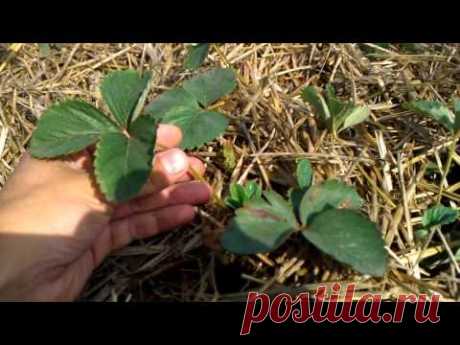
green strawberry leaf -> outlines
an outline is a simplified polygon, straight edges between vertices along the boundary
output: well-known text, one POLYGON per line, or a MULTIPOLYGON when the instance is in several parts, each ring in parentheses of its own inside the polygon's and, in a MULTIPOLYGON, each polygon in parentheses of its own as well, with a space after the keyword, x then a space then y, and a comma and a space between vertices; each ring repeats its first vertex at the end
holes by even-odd
POLYGON ((380 277, 385 274, 387 263, 387 257, 383 239, 375 224, 359 213, 355 211, 343 209, 329 209, 314 216, 311 222, 306 230, 302 231, 303 236, 322 251, 343 263, 350 265, 357 271, 362 273, 380 277))
POLYGON ((258 184, 254 181, 250 181, 246 184, 245 189, 246 195, 249 201, 250 200, 256 198, 261 198, 262 196, 262 190, 258 184))
POLYGON ((147 182, 151 173, 156 137, 156 119, 144 115, 139 117, 130 127, 130 138, 121 133, 110 133, 102 135, 101 139, 97 146, 96 153, 96 158, 94 163, 96 179, 103 193, 108 200, 114 202, 124 202, 138 195, 142 188, 147 182))
POLYGON ((330 112, 332 118, 336 117, 337 116, 344 111, 345 108, 349 106, 349 104, 345 102, 340 101, 335 95, 335 91, 334 87, 330 84, 326 84, 326 99, 328 108, 330 112))
POLYGON ((181 144, 181 148, 186 149, 192 149, 200 146, 207 142, 212 140, 224 133, 227 127, 229 122, 226 116, 219 112, 202 111, 201 105, 206 106, 222 96, 232 91, 236 87, 235 74, 231 69, 215 69, 185 82, 182 88, 178 88, 164 93, 151 103, 146 109, 146 113, 162 119, 162 123, 167 123, 176 125, 181 128, 183 135, 183 139, 181 144))
POLYGON ((331 114, 328 106, 325 100, 321 94, 317 92, 316 88, 313 86, 308 86, 302 90, 302 99, 310 104, 313 108, 316 115, 320 121, 323 127, 331 128, 331 114))
POLYGON ((206 107, 220 98, 232 92, 236 86, 236 80, 234 71, 231 69, 216 68, 204 73, 184 82, 182 87, 194 97, 202 106, 206 107))
POLYGON ((238 207, 242 207, 245 202, 249 200, 249 199, 246 194, 245 188, 241 185, 236 183, 232 183, 230 187, 230 199, 234 201, 235 202, 233 203, 238 205, 238 207))
POLYGON ((370 116, 369 108, 365 106, 359 107, 352 105, 347 108, 345 112, 340 117, 339 124, 340 122, 339 128, 337 128, 337 133, 347 128, 352 127, 366 120, 370 116))
POLYGON ((182 129, 183 137, 181 144, 181 148, 186 149, 192 149, 200 146, 205 143, 213 140, 224 133, 229 123, 229 121, 224 114, 216 112, 185 110, 175 112, 168 112, 163 118, 162 122, 164 123, 173 124, 182 129))
POLYGON ((303 224, 309 224, 312 217, 318 213, 330 208, 338 208, 359 209, 362 205, 363 201, 354 188, 351 187, 337 180, 327 180, 321 184, 311 187, 305 194, 300 205, 300 218, 303 224))
POLYGON ((108 132, 115 132, 119 130, 104 114, 90 104, 77 100, 69 100, 52 106, 43 113, 31 138, 30 152, 33 157, 40 158, 50 158, 75 153, 97 142, 101 134, 108 132))
POLYGON ((287 201, 279 194, 272 190, 264 191, 262 195, 266 198, 273 208, 272 211, 273 214, 286 219, 286 221, 290 223, 293 228, 299 227, 295 216, 293 212, 293 208, 291 204, 287 201))
POLYGON ((196 69, 203 63, 205 59, 208 54, 209 48, 209 43, 203 43, 191 46, 190 45, 186 59, 184 63, 184 67, 187 69, 191 69, 192 70, 196 69))
POLYGON ((145 88, 146 89, 151 77, 151 73, 145 73, 142 77, 137 71, 131 70, 111 72, 104 79, 100 87, 101 94, 117 122, 122 128, 127 128, 132 115, 145 88))
POLYGON ((160 118, 164 117, 171 113, 179 113, 185 111, 189 111, 190 113, 194 113, 201 109, 194 96, 182 88, 177 88, 165 92, 158 97, 151 103, 146 107, 145 112, 154 116, 160 118))
POLYGON ((430 228, 434 226, 449 224, 455 222, 458 216, 458 212, 454 209, 440 205, 436 205, 426 210, 423 215, 422 220, 422 224, 424 228, 430 228))
POLYGON ((435 120, 445 126, 448 130, 453 131, 454 129, 455 116, 453 112, 439 102, 435 101, 416 100, 418 101, 413 101, 403 104, 404 108, 423 115, 432 117, 435 120))
POLYGON ((236 217, 234 217, 221 237, 220 242, 225 249, 236 254, 245 255, 272 251, 280 246, 296 228, 297 224, 291 222, 295 217, 289 207, 287 202, 274 192, 265 195, 269 201, 268 202, 261 199, 256 199, 248 202, 241 208, 236 211, 236 217))
POLYGON ((313 174, 313 170, 310 161, 307 159, 303 159, 298 162, 296 171, 298 186, 302 189, 310 187, 310 186, 312 182, 313 174))

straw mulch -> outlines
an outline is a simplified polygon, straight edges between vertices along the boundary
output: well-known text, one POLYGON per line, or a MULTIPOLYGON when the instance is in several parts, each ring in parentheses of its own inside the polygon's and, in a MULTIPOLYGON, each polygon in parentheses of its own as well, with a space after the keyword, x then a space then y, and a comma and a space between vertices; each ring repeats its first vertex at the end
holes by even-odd
MULTIPOLYGON (((458 256, 460 237, 457 225, 443 227, 430 241, 417 236, 423 211, 436 202, 439 194, 444 205, 455 207, 460 203, 460 184, 454 175, 460 164, 459 155, 455 155, 445 184, 441 190, 441 176, 446 165, 447 148, 454 139, 445 128, 428 118, 403 110, 400 103, 413 99, 432 99, 447 103, 460 93, 460 50, 457 44, 388 45, 359 44, 223 44, 213 46, 203 68, 231 65, 239 74, 238 89, 214 106, 230 116, 231 124, 224 136, 192 153, 207 163, 206 179, 222 199, 227 195, 230 182, 257 180, 262 186, 284 193, 294 184, 295 159, 307 156, 313 164, 316 183, 332 176, 355 186, 366 202, 364 211, 377 223, 387 244, 391 264, 384 280, 360 275, 309 246, 300 238, 292 240, 271 254, 237 257, 225 253, 216 246, 216 237, 232 215, 232 211, 212 203, 201 208, 199 217, 191 225, 146 241, 139 241, 113 254, 96 270, 81 299, 96 301, 140 301, 163 300, 188 301, 243 300, 247 290, 265 291, 270 293, 312 291, 321 283, 356 282, 358 293, 381 292, 385 298, 395 298, 400 293, 440 293, 443 300, 460 300, 458 256), (317 127, 311 110, 300 98, 301 89, 308 85, 324 86, 328 82, 333 83, 339 96, 371 107, 371 117, 365 123, 345 132, 338 140, 317 127)), ((181 44, 67 44, 51 46, 49 52, 41 52, 36 44, 2 45, 0 49, 0 189, 12 173, 27 144, 35 125, 43 110, 54 102, 66 98, 79 97, 99 106, 103 103, 97 86, 107 71, 129 68, 155 71, 155 77, 150 99, 181 82, 195 72, 185 71, 182 65, 188 46, 181 44)))

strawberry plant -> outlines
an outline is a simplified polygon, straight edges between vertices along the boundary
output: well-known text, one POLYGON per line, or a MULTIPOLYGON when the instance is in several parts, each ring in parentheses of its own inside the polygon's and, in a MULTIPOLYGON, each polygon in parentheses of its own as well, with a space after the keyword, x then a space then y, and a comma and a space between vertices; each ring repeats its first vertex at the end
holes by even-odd
POLYGON ((242 255, 269 252, 275 250, 289 238, 295 234, 300 233, 302 237, 324 252, 330 255, 339 261, 350 265, 359 272, 376 276, 383 276, 386 269, 387 258, 383 239, 375 224, 358 211, 364 202, 353 188, 337 180, 327 180, 320 184, 311 186, 311 165, 304 160, 299 163, 297 169, 297 175, 298 187, 290 191, 291 197, 289 201, 271 189, 263 192, 261 197, 247 200, 243 203, 242 207, 237 209, 235 217, 231 220, 220 240, 223 247, 230 252, 242 255), (299 199, 292 198, 293 193, 302 193, 299 199))
POLYGON ((311 105, 319 122, 320 126, 327 129, 332 132, 335 137, 338 134, 343 130, 358 124, 366 120, 369 115, 369 109, 365 106, 358 106, 351 102, 344 102, 337 98, 335 94, 335 90, 332 85, 328 84, 325 91, 325 97, 313 86, 309 86, 303 89, 302 94, 303 100, 311 105))
POLYGON ((92 105, 80 100, 69 100, 53 105, 44 112, 39 121, 31 139, 30 152, 33 157, 42 159, 58 157, 75 153, 95 144, 94 165, 95 176, 99 187, 107 200, 121 202, 135 197, 148 180, 151 172, 155 146, 157 125, 161 122, 174 123, 182 128, 184 138, 182 147, 187 148, 197 147, 206 142, 214 139, 225 131, 228 124, 227 118, 221 113, 204 110, 202 107, 207 106, 222 96, 232 91, 236 85, 233 72, 227 69, 215 69, 184 82, 183 87, 166 92, 159 97, 143 111, 151 78, 150 72, 139 75, 136 71, 130 70, 113 72, 106 76, 100 86, 102 97, 111 113, 110 117, 92 105))

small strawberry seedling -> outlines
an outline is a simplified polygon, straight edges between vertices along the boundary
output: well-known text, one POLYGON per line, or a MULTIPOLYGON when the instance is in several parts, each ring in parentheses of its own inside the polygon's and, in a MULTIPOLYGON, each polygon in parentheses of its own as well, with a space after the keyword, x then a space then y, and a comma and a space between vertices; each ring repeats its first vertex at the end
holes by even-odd
POLYGON ((303 237, 324 252, 330 255, 339 261, 350 265, 359 272, 376 276, 383 276, 386 269, 387 257, 383 239, 375 224, 358 211, 364 202, 354 189, 336 180, 328 180, 320 184, 311 186, 311 166, 303 160, 298 166, 297 172, 298 188, 291 190, 291 196, 296 190, 301 192, 300 202, 296 206, 292 199, 288 201, 273 190, 263 191, 263 197, 255 198, 244 202, 243 207, 236 210, 236 215, 231 221, 221 238, 221 244, 227 250, 236 254, 245 255, 259 253, 270 252, 276 249, 295 233, 301 233, 303 237))
POLYGON ((254 181, 250 181, 244 186, 235 183, 231 184, 230 189, 230 195, 226 198, 225 203, 228 207, 236 209, 242 207, 246 202, 257 199, 260 199, 262 195, 262 191, 259 185, 254 181))
POLYGON ((156 131, 158 123, 163 122, 177 124, 183 131, 182 148, 194 148, 214 139, 225 131, 228 124, 227 118, 222 113, 207 111, 203 108, 234 89, 236 85, 233 71, 228 69, 214 69, 184 82, 182 87, 164 93, 142 112, 149 88, 151 73, 146 73, 141 76, 136 71, 130 70, 114 72, 106 76, 100 87, 101 94, 111 113, 111 117, 107 116, 92 105, 79 100, 70 100, 54 105, 47 109, 40 119, 31 140, 30 153, 35 158, 53 158, 78 152, 96 143, 94 167, 97 183, 107 200, 117 202, 129 200, 137 195, 150 177, 156 139, 156 131))
POLYGON ((447 175, 450 170, 453 158, 456 153, 456 148, 460 133, 460 99, 456 98, 453 103, 453 110, 450 110, 448 107, 437 101, 416 100, 409 102, 403 104, 403 107, 416 113, 431 117, 450 131, 453 136, 453 141, 449 146, 448 159, 442 175, 437 201, 440 202, 447 175))
POLYGON ((336 97, 334 88, 330 84, 326 86, 325 97, 313 86, 309 86, 303 89, 302 94, 303 100, 311 105, 319 122, 320 126, 329 130, 335 136, 345 129, 356 125, 366 120, 369 115, 369 109, 365 106, 357 106, 351 102, 343 102, 336 97))
POLYGON ((424 229, 429 229, 435 226, 446 225, 455 222, 458 216, 458 212, 455 209, 441 205, 436 205, 426 210, 422 217, 422 225, 424 229))

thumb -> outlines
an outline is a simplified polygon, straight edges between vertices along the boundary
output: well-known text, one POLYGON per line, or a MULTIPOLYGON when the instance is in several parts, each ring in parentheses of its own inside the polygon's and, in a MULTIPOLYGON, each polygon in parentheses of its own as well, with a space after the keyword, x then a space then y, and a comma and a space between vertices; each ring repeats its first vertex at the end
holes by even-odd
POLYGON ((153 170, 150 178, 150 182, 143 189, 141 194, 144 195, 157 192, 183 179, 187 174, 189 166, 189 160, 186 154, 181 150, 177 148, 173 148, 155 155, 153 166, 153 170))

